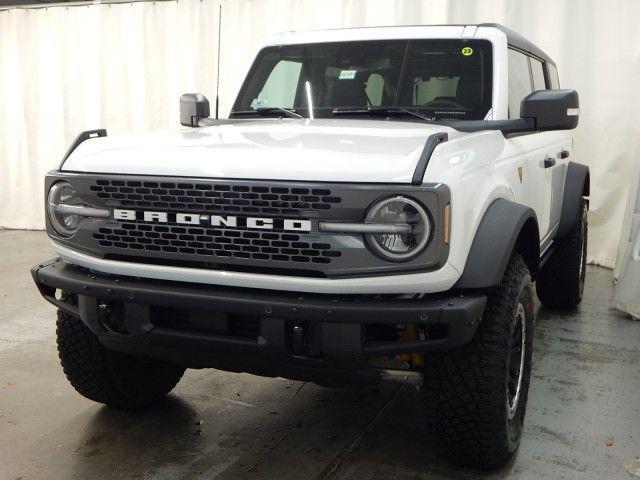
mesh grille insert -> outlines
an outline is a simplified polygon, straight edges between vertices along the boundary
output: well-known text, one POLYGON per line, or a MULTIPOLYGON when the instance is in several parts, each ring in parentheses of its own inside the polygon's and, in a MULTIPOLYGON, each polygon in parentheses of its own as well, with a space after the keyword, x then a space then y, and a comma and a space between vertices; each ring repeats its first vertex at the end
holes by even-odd
POLYGON ((131 223, 125 222, 116 226, 100 227, 93 237, 102 247, 112 247, 124 250, 142 250, 152 252, 163 252, 223 258, 236 258, 269 261, 326 264, 333 258, 342 256, 340 251, 332 249, 329 243, 306 242, 300 234, 276 232, 266 232, 242 229, 195 227, 173 224, 159 224, 151 222, 141 222, 131 223))
POLYGON ((276 187, 222 184, 135 181, 98 179, 89 189, 99 198, 105 200, 112 206, 200 212, 231 212, 251 214, 289 215, 298 214, 303 210, 327 210, 342 200, 339 196, 333 195, 330 189, 276 187))

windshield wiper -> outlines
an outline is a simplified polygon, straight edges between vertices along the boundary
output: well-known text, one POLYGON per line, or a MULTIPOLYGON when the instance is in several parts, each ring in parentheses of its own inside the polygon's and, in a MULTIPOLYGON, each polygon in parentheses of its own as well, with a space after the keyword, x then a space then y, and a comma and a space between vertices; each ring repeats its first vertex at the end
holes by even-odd
POLYGON ((406 115, 421 119, 428 122, 432 122, 436 119, 433 117, 428 117, 419 113, 400 107, 370 107, 366 108, 337 108, 333 109, 333 115, 350 115, 377 114, 406 115))
POLYGON ((304 117, 296 112, 292 109, 288 109, 281 107, 260 107, 252 110, 240 111, 232 111, 231 114, 238 114, 242 115, 253 114, 268 115, 274 113, 281 113, 288 117, 302 119, 304 117))

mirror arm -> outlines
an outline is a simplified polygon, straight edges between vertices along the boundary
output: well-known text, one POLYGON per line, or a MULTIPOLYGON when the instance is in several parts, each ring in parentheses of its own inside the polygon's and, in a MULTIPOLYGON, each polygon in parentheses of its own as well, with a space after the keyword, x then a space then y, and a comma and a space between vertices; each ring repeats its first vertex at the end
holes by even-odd
POLYGON ((447 125, 457 130, 465 132, 474 132, 486 130, 500 130, 503 134, 507 134, 534 131, 536 130, 535 122, 534 118, 526 117, 528 118, 523 118, 503 120, 464 120, 448 122, 447 125))
POLYGON ((195 128, 201 126, 200 123, 200 121, 204 119, 209 117, 191 116, 191 122, 190 126, 195 128))
POLYGON ((219 125, 224 122, 211 117, 201 117, 197 119, 197 127, 203 127, 219 125))

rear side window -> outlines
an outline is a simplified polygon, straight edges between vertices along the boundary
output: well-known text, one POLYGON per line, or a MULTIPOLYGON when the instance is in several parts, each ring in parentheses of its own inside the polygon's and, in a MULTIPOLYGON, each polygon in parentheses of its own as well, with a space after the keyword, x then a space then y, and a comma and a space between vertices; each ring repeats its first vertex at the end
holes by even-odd
POLYGON ((508 54, 508 102, 509 118, 519 118, 520 114, 520 107, 522 99, 528 95, 533 91, 529 63, 529 57, 522 53, 513 49, 509 49, 508 54))
POLYGON ((538 60, 534 58, 530 57, 531 68, 532 74, 534 91, 545 90, 546 88, 543 66, 543 63, 538 60))
POLYGON ((553 89, 559 89, 560 87, 557 69, 555 65, 548 63, 547 62, 547 66, 550 84, 550 88, 553 89))

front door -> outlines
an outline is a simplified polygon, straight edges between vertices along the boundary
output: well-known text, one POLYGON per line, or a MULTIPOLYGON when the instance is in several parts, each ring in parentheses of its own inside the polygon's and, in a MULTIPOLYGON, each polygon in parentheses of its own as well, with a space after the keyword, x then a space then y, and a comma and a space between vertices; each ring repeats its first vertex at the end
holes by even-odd
MULTIPOLYGON (((562 206, 562 200, 568 160, 571 149, 571 138, 567 132, 555 131, 527 134, 513 137, 508 140, 520 157, 519 172, 523 202, 533 208, 537 215, 541 241, 544 245, 548 239, 552 238, 559 222, 562 206)), ((508 49, 508 102, 509 118, 518 118, 520 114, 520 106, 522 99, 534 91, 547 89, 542 62, 517 50, 508 49)))

